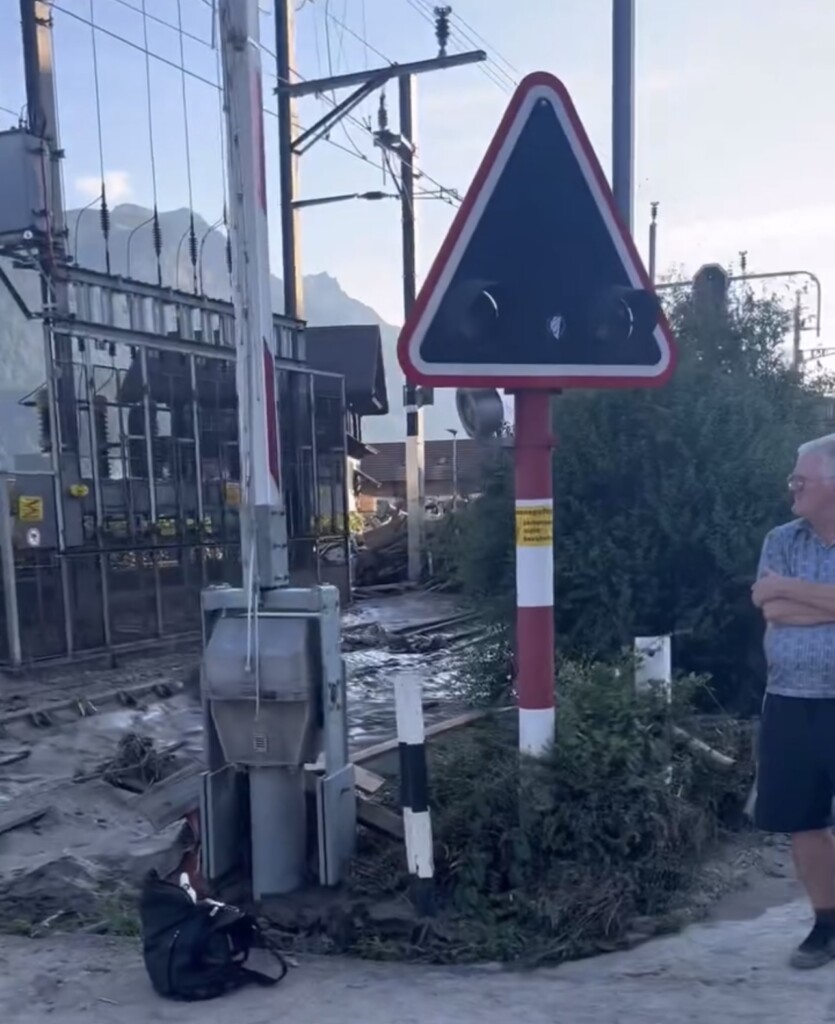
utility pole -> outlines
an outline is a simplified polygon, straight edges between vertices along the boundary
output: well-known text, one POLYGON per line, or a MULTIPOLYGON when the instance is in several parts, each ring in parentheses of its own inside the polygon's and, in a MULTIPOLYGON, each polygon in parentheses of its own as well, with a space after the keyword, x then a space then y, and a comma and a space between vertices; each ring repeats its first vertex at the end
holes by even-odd
MULTIPOLYGON (((414 100, 415 84, 412 76, 408 75, 399 79, 399 113, 401 182, 400 187, 402 227, 403 296, 404 318, 408 318, 416 300, 416 238, 414 172, 414 155, 416 146, 414 120, 414 100)), ((408 551, 408 578, 417 583, 421 578, 424 528, 425 484, 424 434, 423 410, 419 402, 419 388, 406 381, 404 388, 404 408, 406 416, 406 472, 408 551)))
POLYGON ((649 232, 648 273, 650 284, 655 285, 657 269, 656 270, 657 254, 657 219, 659 204, 658 202, 652 202, 650 207, 651 209, 651 219, 649 232))
POLYGON ((281 88, 281 84, 290 84, 295 58, 295 6, 293 0, 278 0, 275 11, 277 76, 279 85, 277 94, 278 107, 279 168, 284 307, 285 316, 303 319, 303 289, 298 234, 297 194, 299 157, 294 148, 294 141, 299 135, 296 102, 290 91, 281 88))
POLYGON ((280 445, 275 384, 275 355, 273 349, 273 315, 270 291, 269 243, 260 55, 255 45, 258 39, 258 0, 225 0, 220 5, 224 95, 226 99, 227 145, 235 318, 236 372, 242 488, 241 498, 242 566, 253 570, 255 587, 265 591, 288 584, 287 537, 280 465, 280 445))
POLYGON ((452 471, 453 493, 453 508, 457 507, 458 491, 458 445, 457 438, 460 431, 456 428, 447 428, 447 432, 452 436, 452 471))
POLYGON ((635 47, 635 17, 634 0, 612 0, 612 153, 613 167, 612 182, 614 197, 626 227, 631 233, 633 225, 634 135, 635 47))
MULTIPOLYGON (((281 480, 278 412, 276 397, 266 191, 258 5, 257 0, 220 0, 219 12, 226 116, 231 238, 233 259, 232 288, 235 317, 236 375, 241 476, 241 561, 247 601, 257 617, 263 593, 288 584, 287 536, 281 480)), ((281 765, 252 764, 249 770, 252 870, 255 894, 286 891, 298 885, 304 873, 304 811, 303 774, 281 765), (283 836, 276 848, 276 832, 283 836)), ((256 629, 248 642, 254 649, 256 708, 259 698, 260 635, 256 629)))
MULTIPOLYGON (((45 250, 39 254, 45 360, 49 409, 51 460, 54 478, 58 548, 63 557, 66 548, 63 502, 62 471, 67 470, 70 479, 78 479, 78 434, 73 365, 72 337, 52 331, 51 313, 69 314, 68 286, 59 278, 59 271, 66 261, 66 223, 61 172, 62 151, 58 131, 56 86, 54 72, 51 5, 44 0, 20 0, 21 27, 26 90, 28 131, 42 141, 46 215, 48 235, 45 250)), ((67 609, 72 608, 66 558, 60 557, 63 598, 67 609)), ((65 615, 67 653, 72 654, 74 646, 71 613, 65 615)))
POLYGON ((800 290, 796 290, 795 303, 793 311, 792 365, 793 369, 797 372, 800 372, 803 362, 801 349, 803 325, 802 306, 802 294, 800 290))
MULTIPOLYGON (((275 0, 282 224, 283 270, 286 315, 301 316, 301 276, 298 249, 297 209, 310 204, 297 198, 297 160, 362 102, 393 79, 399 82, 400 132, 394 133, 383 123, 374 134, 375 144, 399 159, 401 179, 400 193, 402 233, 404 313, 409 314, 416 297, 414 175, 414 81, 416 75, 485 61, 487 56, 483 49, 448 55, 450 8, 442 7, 436 10, 436 38, 439 56, 426 60, 394 64, 306 81, 291 81, 294 52, 294 0, 275 0), (300 133, 295 122, 294 100, 305 96, 327 95, 346 88, 354 89, 309 128, 300 133)), ((417 580, 421 575, 424 521, 424 475, 422 405, 431 402, 431 389, 411 387, 407 384, 403 391, 406 416, 406 439, 409 579, 417 580)))

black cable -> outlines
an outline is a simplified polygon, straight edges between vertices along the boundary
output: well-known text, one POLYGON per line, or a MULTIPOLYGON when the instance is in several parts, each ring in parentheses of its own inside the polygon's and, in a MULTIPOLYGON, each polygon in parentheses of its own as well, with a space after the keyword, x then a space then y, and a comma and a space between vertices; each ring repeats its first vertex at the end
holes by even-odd
MULTIPOLYGON (((146 26, 144 46, 101 26, 97 26, 98 32, 115 40, 144 55, 146 62, 146 80, 149 80, 149 63, 151 58, 217 91, 222 94, 222 85, 203 76, 151 50, 147 41, 147 24, 146 26)), ((444 186, 425 171, 416 169, 416 173, 434 185, 440 192, 443 199, 451 204, 458 205, 460 201, 457 191, 444 186)), ((366 154, 356 152, 329 138, 323 140, 330 146, 371 166, 378 167, 366 154)), ((80 15, 61 6, 53 0, 51 6, 53 11, 58 11, 89 27, 89 20, 80 15)), ((277 112, 263 106, 262 112, 277 121, 277 112)), ((352 119, 363 131, 373 133, 369 126, 352 119)), ((275 60, 275 54, 261 44, 261 48, 275 60)), ((155 226, 155 246, 158 230, 158 220, 155 226)), ((211 0, 202 0, 206 5, 211 7, 211 0)), ((330 102, 330 97, 320 96, 326 102, 330 102)), ((152 169, 152 177, 155 185, 155 170, 152 169)), ((429 192, 424 190, 421 195, 429 196, 429 192)), ((148 95, 150 111, 151 101, 149 91, 148 95)), ((305 126, 299 125, 302 131, 306 130, 305 126)), ((303 76, 297 75, 303 81, 303 76)), ((152 152, 152 166, 154 161, 152 152)))
MULTIPOLYGON (((231 236, 229 227, 227 199, 228 193, 226 156, 226 128, 222 86, 223 76, 220 43, 216 48, 216 69, 217 79, 221 86, 217 91, 218 105, 219 130, 221 157, 221 167, 223 202, 221 219, 225 234, 225 257, 227 270, 231 288, 232 278, 232 253, 231 236)), ((215 32, 220 40, 219 8, 213 12, 217 19, 216 25, 212 25, 215 32)))
POLYGON ((92 56, 97 129, 97 135, 101 182, 100 209, 100 225, 105 247, 106 274, 110 275, 111 271, 110 236, 110 214, 107 202, 106 189, 100 87, 97 47, 97 39, 94 0, 89 0, 90 14, 90 27, 92 47, 92 56))
POLYGON ((156 259, 158 286, 162 287, 162 234, 158 208, 158 198, 155 150, 154 142, 150 61, 151 52, 148 45, 148 21, 146 15, 146 0, 141 0, 142 4, 146 83, 148 125, 153 199, 153 226, 152 231, 154 248, 156 259))
POLYGON ((453 20, 459 22, 462 26, 469 31, 471 40, 480 42, 486 50, 492 50, 493 54, 515 75, 519 76, 521 73, 519 69, 504 57, 502 53, 495 47, 482 35, 460 15, 453 11, 452 16, 453 20))
MULTIPOLYGON (((334 71, 329 24, 331 19, 330 10, 330 0, 325 0, 324 13, 324 25, 328 70, 329 77, 333 77, 334 71)), ((358 154, 362 155, 359 149, 347 128, 344 117, 338 121, 349 144, 358 154)), ((335 90, 331 90, 331 101, 334 107, 337 105, 335 90)))
MULTIPOLYGON (((496 63, 495 68, 490 64, 495 64, 488 56, 488 64, 481 63, 477 65, 479 71, 506 94, 517 82, 496 63)), ((405 0, 425 21, 435 26, 435 19, 434 10, 426 0, 405 0)), ((467 39, 466 35, 459 29, 452 27, 450 34, 453 40, 464 45, 475 45, 472 39, 467 39)))
POLYGON ((179 32, 179 45, 181 69, 181 85, 184 126, 184 134, 187 180, 190 221, 189 219, 189 249, 192 266, 193 287, 194 293, 198 295, 198 245, 195 228, 194 217, 193 188, 190 143, 190 131, 188 111, 187 86, 185 72, 184 36, 182 30, 182 0, 177 0, 177 12, 179 32))
MULTIPOLYGON (((159 16, 146 12, 145 16, 149 22, 152 22, 167 28, 176 33, 181 32, 177 25, 159 16)), ((183 29, 182 33, 186 38, 210 48, 214 48, 212 41, 192 33, 187 30, 183 29)), ((143 12, 142 8, 134 5, 126 0, 109 0, 109 2, 115 3, 128 10, 132 11, 141 16, 143 12)))

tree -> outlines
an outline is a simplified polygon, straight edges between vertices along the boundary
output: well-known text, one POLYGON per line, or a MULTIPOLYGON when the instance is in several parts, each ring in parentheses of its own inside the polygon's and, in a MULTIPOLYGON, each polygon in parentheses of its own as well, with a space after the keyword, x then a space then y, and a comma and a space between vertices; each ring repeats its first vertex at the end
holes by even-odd
MULTIPOLYGON (((671 303, 670 316, 679 345, 680 363, 673 381, 664 389, 634 392, 572 392, 555 401, 555 550, 558 636, 564 653, 609 657, 639 635, 674 634, 677 665, 687 671, 711 673, 717 699, 742 711, 752 708, 762 687, 761 623, 750 602, 749 591, 764 533, 789 516, 785 483, 798 443, 821 432, 818 405, 827 381, 803 381, 782 356, 789 315, 775 299, 756 299, 749 291, 732 295, 727 312, 708 315, 693 308, 690 294, 682 292, 671 303)), ((484 496, 453 527, 460 535, 450 549, 455 573, 467 594, 491 603, 497 616, 510 617, 514 600, 512 476, 507 461, 486 480, 484 496)))

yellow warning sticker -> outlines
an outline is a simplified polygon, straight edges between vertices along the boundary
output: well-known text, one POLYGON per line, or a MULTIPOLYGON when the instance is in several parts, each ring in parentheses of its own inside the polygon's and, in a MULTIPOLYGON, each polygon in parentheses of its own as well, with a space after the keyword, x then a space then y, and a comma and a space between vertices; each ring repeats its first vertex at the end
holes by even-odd
POLYGON ((553 511, 551 506, 539 506, 517 507, 515 512, 516 532, 516 545, 521 546, 548 546, 553 544, 553 511))
POLYGON ((44 517, 43 514, 43 498, 36 496, 19 496, 18 501, 18 519, 22 522, 42 522, 44 517))

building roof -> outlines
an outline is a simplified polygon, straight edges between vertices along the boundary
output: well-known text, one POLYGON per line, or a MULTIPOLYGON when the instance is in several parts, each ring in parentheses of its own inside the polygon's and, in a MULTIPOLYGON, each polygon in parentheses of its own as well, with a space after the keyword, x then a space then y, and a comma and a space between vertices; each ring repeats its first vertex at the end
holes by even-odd
POLYGON ((376 325, 338 325, 340 326, 306 327, 305 332, 308 364, 314 369, 341 375, 345 380, 347 402, 351 411, 362 416, 385 415, 389 412, 380 327, 376 325))
MULTIPOLYGON (((360 466, 362 473, 379 482, 381 486, 405 480, 405 442, 374 442, 376 451, 362 459, 360 466)), ((495 457, 495 450, 469 438, 460 438, 457 442, 458 477, 460 486, 477 484, 481 479, 484 466, 495 457)), ((444 439, 424 442, 424 475, 427 482, 453 481, 453 441, 444 439)))

